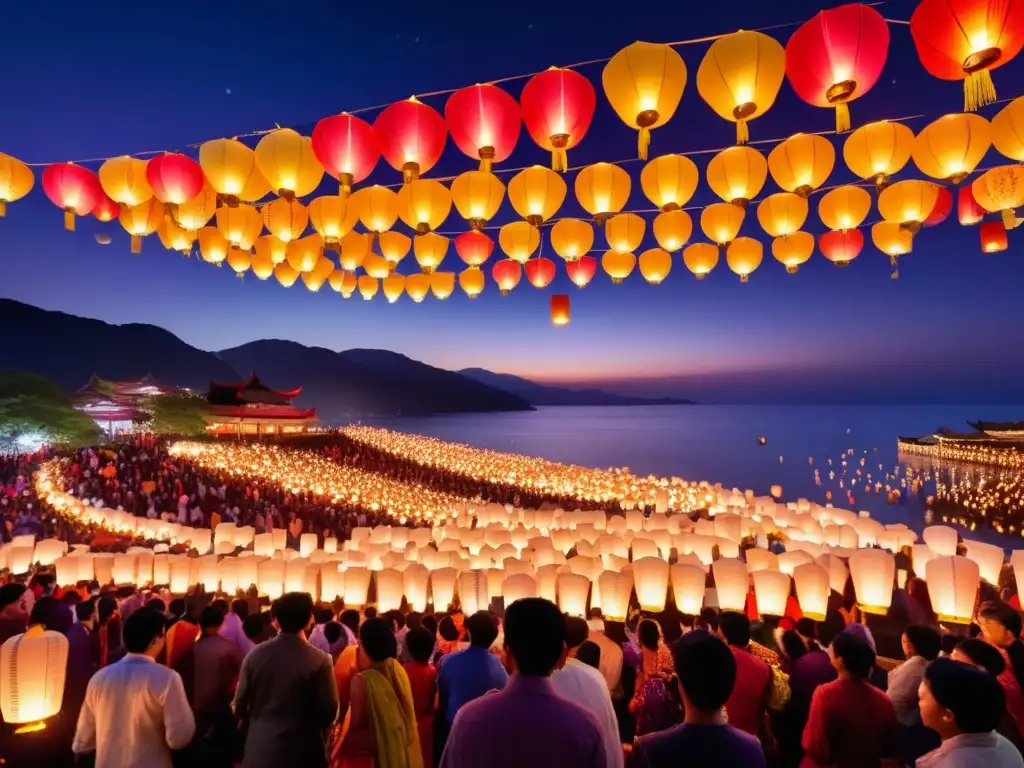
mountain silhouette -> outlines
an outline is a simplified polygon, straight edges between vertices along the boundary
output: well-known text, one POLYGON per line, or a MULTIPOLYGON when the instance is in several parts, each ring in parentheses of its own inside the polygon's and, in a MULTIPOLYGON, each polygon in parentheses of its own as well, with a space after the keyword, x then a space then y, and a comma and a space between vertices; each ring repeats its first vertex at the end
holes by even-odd
POLYGON ((542 385, 527 379, 509 374, 497 373, 482 368, 469 368, 458 371, 464 376, 518 396, 534 406, 623 406, 646 405, 692 405, 694 401, 674 398, 646 398, 615 394, 592 388, 579 389, 542 385))

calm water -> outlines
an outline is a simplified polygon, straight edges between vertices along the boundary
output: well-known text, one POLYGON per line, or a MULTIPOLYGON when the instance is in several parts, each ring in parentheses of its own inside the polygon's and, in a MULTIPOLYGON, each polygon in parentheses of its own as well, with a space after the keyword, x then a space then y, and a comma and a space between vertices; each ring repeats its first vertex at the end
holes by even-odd
MULTIPOLYGON (((596 467, 625 466, 640 474, 677 475, 689 480, 703 480, 766 494, 772 483, 783 485, 785 501, 805 497, 824 504, 826 491, 831 489, 835 506, 867 510, 883 523, 901 522, 920 531, 925 523, 923 503, 906 492, 903 502, 888 505, 884 494, 866 493, 859 482, 854 490, 854 505, 847 501, 850 478, 864 456, 864 471, 884 483, 897 464, 896 437, 929 434, 940 426, 967 431, 966 420, 1024 420, 1024 407, 954 405, 950 406, 675 406, 653 407, 551 407, 523 413, 480 414, 375 420, 374 425, 498 450, 522 453, 560 462, 596 467), (854 448, 843 490, 839 487, 842 453, 854 448), (814 469, 820 470, 821 485, 816 484, 814 469), (760 435, 768 439, 765 446, 758 445, 760 435)), ((970 536, 997 543, 1020 546, 1021 538, 1011 539, 980 529, 970 536)))

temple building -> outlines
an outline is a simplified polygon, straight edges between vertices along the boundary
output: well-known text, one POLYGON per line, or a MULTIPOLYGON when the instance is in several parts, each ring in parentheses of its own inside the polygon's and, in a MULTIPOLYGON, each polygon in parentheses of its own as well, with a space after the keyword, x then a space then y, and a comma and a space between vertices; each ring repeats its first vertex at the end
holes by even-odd
POLYGON ((244 381, 233 383, 212 382, 207 396, 208 409, 204 416, 209 424, 208 429, 215 434, 222 435, 256 436, 306 432, 311 425, 317 423, 315 409, 300 409, 291 402, 302 393, 302 387, 291 390, 276 390, 267 386, 254 374, 244 381))
POLYGON ((140 379, 127 381, 110 381, 102 379, 94 374, 86 385, 70 395, 73 406, 92 417, 101 429, 110 436, 130 432, 139 424, 149 421, 151 416, 143 407, 146 398, 174 393, 176 388, 160 384, 150 373, 140 379))

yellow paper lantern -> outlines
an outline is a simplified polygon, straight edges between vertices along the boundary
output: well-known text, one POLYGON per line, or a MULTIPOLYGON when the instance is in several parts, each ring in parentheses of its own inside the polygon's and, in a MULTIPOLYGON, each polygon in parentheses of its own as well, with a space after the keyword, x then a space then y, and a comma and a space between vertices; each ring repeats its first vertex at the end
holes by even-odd
POLYGON ((582 169, 578 172, 574 184, 574 189, 578 202, 594 219, 596 223, 601 224, 610 216, 621 211, 629 199, 631 181, 628 173, 620 167, 611 163, 601 162, 582 169))
POLYGON ((467 220, 471 229, 482 229, 489 220, 498 212, 505 195, 505 186, 493 173, 475 170, 458 175, 452 182, 451 191, 452 200, 460 216, 467 220))
POLYGON ((767 178, 768 172, 767 161, 762 153, 750 146, 732 146, 718 153, 711 159, 706 170, 706 179, 713 192, 725 202, 745 206, 759 194, 767 178))
POLYGON ((637 41, 616 53, 605 66, 602 73, 602 82, 608 101, 626 125, 638 129, 638 158, 647 160, 651 130, 665 124, 675 113, 686 85, 687 73, 685 64, 677 52, 669 45, 637 41))
POLYGON ((371 300, 377 293, 379 289, 379 283, 378 279, 367 275, 363 275, 358 278, 357 284, 359 292, 364 300, 371 300))
POLYGON ((697 186, 699 175, 696 165, 686 155, 670 154, 658 157, 647 163, 641 172, 641 187, 646 197, 663 212, 674 211, 685 205, 691 198, 697 186))
POLYGON ((933 608, 942 623, 968 624, 973 620, 980 581, 980 574, 978 564, 967 558, 959 556, 939 556, 927 561, 924 571, 933 608))
POLYGON ((217 139, 203 143, 199 150, 199 162, 208 182, 225 203, 230 206, 236 205, 242 200, 258 199, 264 195, 253 198, 249 195, 267 182, 257 169, 255 154, 251 149, 235 139, 217 139))
POLYGON ((356 292, 358 285, 358 279, 352 272, 343 272, 343 275, 341 279, 339 291, 344 299, 349 299, 356 292))
POLYGON ((791 579, 789 575, 779 571, 769 570, 761 570, 751 574, 759 614, 763 616, 785 616, 786 604, 791 590, 791 579))
POLYGON ((768 157, 768 167, 773 178, 781 189, 806 197, 825 182, 833 169, 835 160, 835 151, 829 139, 819 135, 799 133, 792 136, 774 147, 768 157))
POLYGON ((558 573, 557 578, 557 589, 559 610, 567 615, 583 617, 587 616, 587 600, 591 585, 590 579, 585 575, 574 573, 558 573))
POLYGON ((849 559, 849 566, 858 604, 862 610, 868 613, 885 615, 890 607, 895 578, 895 561, 892 555, 881 549, 858 549, 852 553, 849 559))
POLYGON ((956 113, 943 116, 926 126, 915 138, 911 155, 919 170, 933 178, 958 184, 972 172, 983 158, 991 145, 990 124, 984 117, 971 113, 956 113))
POLYGON ((386 278, 393 271, 391 265, 383 257, 371 252, 366 255, 363 261, 362 266, 366 274, 372 277, 380 279, 386 278))
POLYGON ((413 244, 414 256, 425 274, 431 274, 442 262, 448 250, 450 239, 432 232, 414 237, 413 244))
POLYGON ((108 197, 121 206, 133 207, 149 200, 154 196, 147 179, 146 172, 147 161, 127 156, 123 156, 108 159, 99 167, 98 174, 101 187, 108 197))
POLYGON ((515 211, 535 227, 547 220, 557 212, 565 198, 567 186, 559 173, 539 165, 534 165, 518 173, 509 181, 508 188, 509 199, 515 211))
POLYGON ((689 239, 692 234, 692 219, 687 212, 680 210, 673 210, 658 214, 652 224, 653 233, 660 247, 670 253, 681 249, 689 239))
POLYGON ((123 227, 131 236, 131 253, 140 253, 142 246, 142 237, 154 233, 163 219, 165 214, 164 206, 160 201, 152 197, 144 202, 131 206, 122 206, 119 216, 119 220, 123 227))
POLYGON ((831 591, 829 573, 827 569, 818 563, 806 563, 795 567, 793 571, 793 578, 797 598, 803 615, 815 621, 823 621, 826 617, 828 601, 831 591))
POLYGON ((377 610, 383 613, 388 611, 397 610, 401 607, 403 592, 403 573, 397 569, 388 568, 376 572, 376 578, 377 610))
POLYGON ((829 229, 835 231, 843 231, 859 227, 870 213, 872 203, 870 194, 861 187, 850 185, 844 185, 831 190, 821 197, 818 204, 819 217, 824 225, 829 229))
POLYGON ((598 576, 598 587, 600 592, 602 612, 605 618, 610 621, 625 621, 628 614, 629 603, 634 584, 634 575, 629 569, 619 572, 606 570, 598 576))
MULTIPOLYGON (((69 649, 68 640, 62 633, 45 629, 40 625, 34 625, 25 632, 9 638, 0 648, 0 713, 7 724, 16 725, 34 724, 58 714, 62 706, 69 649)), ((18 728, 13 732, 38 730, 40 726, 18 728)))
POLYGON ((213 264, 220 264, 226 259, 227 253, 231 245, 216 227, 202 227, 197 234, 202 258, 207 262, 213 264))
POLYGON ((310 272, 316 267, 321 258, 323 249, 323 240, 319 235, 313 234, 287 244, 286 259, 292 268, 301 273, 310 272))
POLYGON ((452 203, 451 192, 441 183, 432 179, 417 179, 402 185, 398 193, 398 212, 403 222, 419 234, 425 234, 438 228, 448 216, 452 203))
POLYGON ((195 232, 208 224, 215 214, 217 206, 217 194, 213 187, 207 183, 201 192, 193 198, 178 205, 176 209, 171 211, 174 219, 178 225, 187 230, 195 232))
POLYGON ((401 297, 404 292, 405 284, 405 278, 402 274, 392 273, 382 279, 382 290, 389 304, 394 303, 401 297))
POLYGON ((711 565, 719 607, 723 611, 744 611, 747 597, 749 579, 746 564, 736 559, 724 558, 714 561, 711 565))
MULTIPOLYGON (((334 269, 334 265, 331 260, 321 256, 310 271, 301 272, 301 278, 307 289, 313 292, 318 292, 320 288, 324 285, 334 269)), ((316 234, 309 237, 319 237, 316 234)))
POLYGON ((555 223, 550 232, 550 242, 556 253, 567 262, 575 261, 590 251, 593 246, 594 234, 592 225, 588 222, 573 218, 564 218, 555 223))
POLYGON ((636 258, 633 253, 608 250, 602 257, 601 261, 602 267, 607 274, 611 277, 614 284, 619 284, 631 274, 636 265, 636 258))
POLYGON ((277 265, 285 261, 287 252, 288 244, 282 242, 272 235, 265 235, 256 239, 254 243, 254 249, 256 257, 261 261, 265 260, 269 261, 272 265, 277 265))
MULTIPOLYGON (((1024 163, 1024 96, 1017 98, 1007 105, 991 120, 991 136, 993 145, 997 151, 1009 158, 1024 163)), ((0 199, 3 199, 2 188, 2 181, 0 181, 0 199)), ((0 180, 4 176, 0 171, 0 180)), ((2 159, 0 159, 0 166, 2 166, 2 159)))
POLYGON ((748 282, 750 274, 754 272, 761 263, 763 256, 763 245, 753 238, 741 237, 733 240, 728 246, 726 252, 726 261, 731 270, 740 277, 742 283, 748 282))
POLYGON ((235 273, 238 278, 243 277, 245 272, 248 271, 251 265, 251 254, 247 251, 235 248, 230 249, 226 258, 228 265, 235 273))
POLYGON ((263 222, 269 232, 283 242, 290 242, 301 236, 309 221, 309 214, 307 209, 299 200, 279 198, 262 206, 263 222))
POLYGON ((705 594, 706 574, 704 569, 695 565, 683 563, 677 563, 670 567, 670 578, 676 607, 681 614, 694 616, 699 615, 702 609, 705 594))
POLYGON ((800 266, 808 261, 814 252, 815 240, 811 234, 802 231, 798 231, 785 236, 776 237, 772 244, 772 253, 775 259, 784 265, 788 273, 795 274, 800 266))
POLYGON ((845 141, 843 149, 844 159, 849 169, 861 179, 874 180, 877 188, 881 189, 888 183, 888 179, 900 171, 910 159, 913 151, 914 137, 912 130, 902 123, 887 121, 879 121, 861 126, 852 132, 845 141))
POLYGON ((157 235, 166 249, 178 251, 186 255, 190 253, 197 236, 196 232, 183 229, 177 225, 168 217, 164 217, 160 222, 157 228, 157 235))
POLYGON ((406 294, 416 303, 420 303, 423 301, 430 289, 430 276, 422 273, 415 273, 407 276, 406 281, 406 294))
MULTIPOLYGON (((382 255, 393 270, 397 265, 408 253, 412 245, 412 240, 401 232, 389 231, 380 234, 378 237, 378 244, 382 255)), ((410 186, 406 184, 404 188, 410 186)))
POLYGON ((699 67, 697 75, 697 88, 702 98, 721 118, 737 123, 737 144, 746 144, 749 138, 747 122, 763 114, 772 106, 780 88, 785 74, 785 50, 775 39, 764 34, 750 31, 741 31, 718 38, 708 49, 699 67))
POLYGON ((792 192, 775 193, 767 197, 758 204, 757 211, 757 218, 763 230, 772 237, 784 237, 798 231, 805 223, 808 213, 808 203, 806 199, 792 192))
POLYGON ((534 598, 538 596, 538 588, 537 583, 533 576, 526 573, 518 573, 505 577, 502 583, 501 592, 506 608, 517 600, 529 598, 534 598))
POLYGON ((31 170, 26 164, 15 158, 4 153, 0 153, 0 217, 4 217, 6 213, 6 204, 22 199, 31 190, 34 184, 34 176, 31 170))
POLYGON ((245 249, 251 248, 263 229, 263 219, 256 207, 246 204, 239 204, 233 207, 222 207, 217 209, 216 216, 216 226, 233 247, 245 249))
POLYGON ((300 273, 294 269, 286 262, 275 265, 274 276, 282 286, 287 288, 292 286, 298 279, 300 273))
POLYGON ((878 200, 878 208, 882 218, 886 221, 900 224, 912 234, 917 232, 923 223, 933 212, 941 187, 931 182, 916 180, 904 180, 887 187, 880 193, 878 200))
POLYGON ((670 254, 660 248, 654 248, 644 251, 640 256, 638 262, 640 272, 647 282, 653 284, 659 284, 667 277, 671 269, 672 259, 670 254))
POLYGON ((707 237, 720 246, 725 247, 737 236, 745 216, 745 210, 740 206, 727 203, 716 203, 706 206, 702 211, 700 219, 701 229, 707 237))
POLYGON ((644 557, 633 562, 635 587, 641 610, 652 612, 660 612, 664 610, 666 601, 669 578, 669 564, 659 557, 644 557))
POLYGON ((521 221, 503 225, 499 231, 499 244, 505 254, 512 260, 525 264, 540 245, 540 234, 538 229, 527 222, 521 221))
POLYGON ((324 240, 326 247, 336 250, 341 239, 351 231, 358 219, 358 210, 357 206, 349 204, 349 199, 336 195, 326 195, 313 199, 310 203, 308 209, 309 219, 314 229, 324 240))
POLYGON ((902 227, 899 223, 883 221, 873 225, 871 231, 872 241, 879 250, 891 257, 896 257, 908 254, 912 249, 912 232, 902 227))
POLYGON ((435 271, 429 275, 430 281, 430 289, 435 298, 442 301, 448 298, 454 292, 456 277, 454 272, 439 272, 435 271))
POLYGON ((629 253, 639 248, 642 241, 646 225, 645 220, 637 214, 625 213, 613 216, 605 222, 605 237, 610 248, 621 253, 629 253))
POLYGON ((1017 227, 1015 209, 1024 206, 1024 165, 1006 165, 988 170, 972 183, 972 192, 975 199, 981 207, 990 212, 1002 212, 1003 222, 1008 230, 1017 227))
POLYGON ((699 280, 704 279, 714 268, 717 264, 719 259, 719 247, 706 243, 695 243, 686 247, 683 251, 684 264, 695 276, 699 280))
POLYGON ((482 570, 472 570, 459 573, 458 586, 460 604, 465 616, 470 616, 479 611, 484 611, 488 610, 490 602, 487 573, 482 570))
POLYGON ((469 267, 461 272, 458 279, 459 285, 469 298, 475 298, 482 292, 486 282, 484 272, 478 267, 469 267))
POLYGON ((324 170, 313 150, 311 139, 287 128, 272 131, 261 138, 255 149, 255 159, 258 170, 280 197, 287 199, 306 196, 314 191, 321 182, 324 170))
POLYGON ((251 257, 251 269, 254 275, 261 281, 269 279, 274 273, 275 264, 270 249, 266 246, 260 247, 258 241, 255 250, 251 257))
POLYGON ((370 254, 372 235, 351 231, 340 239, 340 265, 345 271, 353 272, 362 265, 365 259, 370 254))
POLYGON ((390 189, 376 184, 356 191, 348 198, 349 204, 355 207, 360 221, 370 232, 379 233, 391 229, 398 217, 398 195, 390 189))

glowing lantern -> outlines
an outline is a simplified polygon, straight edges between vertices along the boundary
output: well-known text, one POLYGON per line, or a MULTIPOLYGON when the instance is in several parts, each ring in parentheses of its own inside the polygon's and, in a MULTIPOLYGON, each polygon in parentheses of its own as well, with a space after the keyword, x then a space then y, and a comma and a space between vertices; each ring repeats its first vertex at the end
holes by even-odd
POLYGON ((786 66, 785 51, 779 43, 765 34, 749 31, 741 31, 717 38, 704 56, 697 73, 697 88, 702 98, 722 119, 737 122, 737 144, 746 144, 749 138, 747 122, 765 113, 773 104, 784 78, 786 66))
POLYGON ((568 295, 564 294, 552 294, 550 302, 550 316, 552 325, 559 326, 569 325, 571 319, 570 308, 570 300, 568 295))
POLYGON ((506 608, 517 600, 536 597, 538 596, 537 582, 532 576, 526 573, 519 573, 505 577, 502 583, 501 592, 506 608))
POLYGON ((694 616, 699 614, 702 608, 705 592, 706 574, 703 568, 695 565, 678 563, 670 567, 670 578, 676 607, 680 613, 694 616))
POLYGON ((418 235, 413 238, 414 256, 425 274, 430 274, 441 264, 447 252, 449 245, 450 239, 432 232, 425 234, 418 235))
POLYGON ((933 607, 940 621, 949 623, 968 624, 972 621, 976 604, 977 593, 980 585, 980 576, 978 564, 968 558, 957 556, 938 556, 927 561, 924 571, 933 607))
POLYGON ((559 172, 567 171, 567 150, 577 145, 585 134, 592 120, 596 104, 596 93, 589 79, 572 70, 553 67, 532 77, 525 85, 520 97, 523 119, 527 129, 536 144, 552 153, 552 169, 559 172))
POLYGON ((389 568, 376 572, 376 581, 377 607, 378 611, 383 612, 400 609, 403 591, 403 572, 389 568))
POLYGON ((406 277, 406 294, 416 303, 421 303, 426 296, 430 289, 430 276, 420 273, 414 273, 406 277))
POLYGON ((598 576, 598 587, 600 592, 602 612, 607 620, 614 621, 625 621, 628 611, 630 597, 633 590, 634 580, 632 571, 628 569, 620 572, 606 570, 598 576))
POLYGON ((888 25, 880 13, 868 5, 855 3, 821 11, 794 32, 786 46, 786 73, 792 87, 804 101, 819 107, 836 107, 836 133, 848 131, 850 127, 849 102, 867 93, 877 81, 885 64, 889 43, 888 25))
POLYGON ((934 525, 925 528, 922 532, 922 539, 935 556, 956 556, 959 537, 956 529, 948 526, 934 525))
POLYGON ((1006 553, 1002 547, 977 541, 965 540, 966 557, 976 563, 979 567, 981 578, 992 585, 998 585, 1000 573, 1006 553))
POLYGON ((884 221, 873 225, 871 229, 872 242, 881 251, 891 257, 897 257, 911 253, 913 238, 912 233, 897 223, 884 221))
POLYGON ((357 284, 359 292, 364 300, 371 300, 377 293, 379 289, 379 283, 378 279, 367 275, 363 275, 358 278, 357 284))
POLYGON ((990 212, 1002 212, 1004 225, 1009 229, 1015 226, 1015 209, 1024 205, 1024 165, 1010 165, 997 167, 987 171, 972 183, 972 192, 975 199, 981 207, 990 212))
POLYGON ((483 291, 486 281, 485 276, 481 269, 477 266, 471 266, 460 273, 458 279, 459 285, 469 298, 476 298, 483 291))
MULTIPOLYGON (((301 278, 307 289, 313 292, 318 292, 320 288, 324 285, 334 269, 333 263, 328 259, 321 256, 318 259, 312 269, 301 273, 301 278)), ((313 235, 309 237, 317 237, 319 236, 313 235)))
POLYGON ((725 203, 714 203, 707 206, 702 210, 700 220, 701 228, 706 236, 721 247, 725 247, 736 238, 745 216, 745 211, 741 206, 725 203))
POLYGON ((382 110, 373 125, 380 141, 381 151, 386 161, 396 170, 401 171, 406 182, 416 179, 434 166, 442 154, 447 136, 447 128, 443 117, 434 109, 413 98, 395 103, 382 110))
POLYGON ((390 271, 394 271, 398 264, 408 253, 412 245, 412 240, 401 232, 389 231, 381 233, 378 237, 378 244, 382 255, 389 266, 390 271))
POLYGON ((495 263, 492 268, 492 278, 498 286, 502 295, 507 295, 520 281, 522 274, 522 267, 519 261, 508 259, 504 259, 495 263))
POLYGON ((586 286, 593 278, 596 273, 597 267, 597 261, 593 256, 585 255, 574 261, 566 263, 566 271, 568 276, 577 287, 582 288, 586 286))
POLYGON ((555 276, 556 272, 555 264, 551 260, 544 257, 539 257, 528 260, 525 264, 524 269, 527 279, 535 288, 542 289, 546 287, 551 283, 555 276))
POLYGON ((699 174, 695 164, 684 155, 671 154, 656 158, 645 165, 641 173, 641 186, 646 197, 663 212, 676 211, 690 200, 697 186, 699 174))
POLYGON ((660 247, 666 251, 673 252, 683 247, 689 239, 692 233, 692 220, 687 212, 680 210, 674 210, 658 214, 653 221, 652 227, 654 235, 660 247))
MULTIPOLYGON (((102 197, 95 207, 92 212, 96 219, 102 222, 108 222, 118 217, 120 213, 120 206, 103 193, 102 197)), ((212 208, 210 214, 212 217, 212 208)))
POLYGON ((372 235, 351 231, 340 240, 340 265, 345 271, 353 272, 362 265, 366 258, 370 253, 372 235))
POLYGON ((404 292, 405 284, 405 278, 402 274, 393 273, 383 278, 381 284, 383 292, 388 303, 395 303, 401 296, 404 292))
POLYGON ((237 277, 242 278, 245 272, 248 271, 251 265, 251 254, 247 251, 234 248, 229 250, 226 259, 229 267, 235 272, 237 277))
POLYGON ((157 234, 165 248, 169 250, 173 249, 188 255, 191 250, 196 238, 196 232, 188 231, 178 226, 169 218, 165 217, 160 222, 157 229, 157 234))
POLYGON ((340 240, 351 231, 358 217, 358 208, 354 205, 349 204, 348 200, 339 196, 329 195, 313 198, 308 207, 309 219, 315 231, 323 238, 325 245, 333 250, 337 250, 340 240))
POLYGON ((259 241, 257 241, 255 250, 250 259, 252 272, 260 281, 269 279, 274 273, 275 263, 270 248, 266 245, 261 246, 259 241))
POLYGON ((331 289, 341 294, 343 288, 345 287, 345 275, 351 274, 339 269, 334 269, 328 277, 327 282, 331 289))
POLYGON ((256 207, 246 204, 240 204, 233 207, 222 207, 217 209, 216 216, 216 226, 233 247, 245 249, 250 249, 263 228, 263 219, 256 207))
POLYGON ((398 194, 398 212, 404 223, 421 235, 432 231, 442 224, 450 212, 452 201, 451 194, 446 186, 433 179, 416 179, 403 185, 398 194))
POLYGON ((300 237, 305 229, 309 220, 309 214, 307 209, 299 200, 279 198, 262 206, 262 214, 263 222, 269 232, 283 242, 287 243, 300 237))
POLYGON ((633 567, 636 593, 642 611, 659 612, 664 610, 666 599, 669 577, 669 564, 659 557, 644 557, 633 562, 633 567))
POLYGON ((480 158, 480 171, 490 171, 492 162, 501 162, 508 158, 515 146, 520 132, 522 118, 519 106, 515 99, 502 89, 490 84, 480 84, 456 90, 449 98, 445 106, 445 116, 453 141, 464 154, 473 159, 480 158))
POLYGON ((912 234, 916 233, 935 207, 940 188, 936 183, 917 180, 906 180, 890 185, 880 193, 878 201, 879 212, 885 221, 900 224, 912 234))
POLYGON ((479 267, 487 261, 494 249, 494 240, 481 231, 472 230, 461 234, 455 238, 455 245, 456 251, 462 260, 471 267, 479 267))
POLYGON ((577 174, 574 184, 575 195, 581 206, 592 215, 596 223, 601 224, 610 216, 622 210, 628 200, 631 184, 629 174, 619 166, 609 163, 602 162, 584 168, 577 174))
POLYGON ((602 256, 601 263, 602 267, 607 274, 611 277, 614 284, 619 284, 631 274, 636 264, 636 258, 634 254, 630 252, 624 252, 613 250, 609 250, 602 256))
POLYGON ((286 258, 291 267, 297 271, 303 273, 311 271, 315 268, 322 255, 323 241, 320 236, 314 234, 292 242, 287 246, 286 258))
POLYGON ((890 177, 900 171, 911 158, 914 142, 914 135, 911 129, 901 123, 886 121, 879 121, 862 126, 854 131, 845 141, 843 151, 845 163, 854 174, 863 179, 873 179, 879 191, 886 186, 890 177))
MULTIPOLYGON (((9 638, 0 648, 0 712, 5 722, 14 725, 34 724, 58 714, 61 710, 69 649, 68 640, 61 632, 43 629, 42 625, 35 625, 23 633, 9 638)), ((26 726, 13 732, 37 730, 41 726, 26 726)))
POLYGON ((834 166, 835 152, 830 141, 823 136, 811 134, 795 134, 779 144, 769 153, 768 162, 769 171, 777 184, 784 190, 806 197, 826 181, 834 166))
POLYGON ((594 233, 591 225, 587 222, 572 218, 564 218, 555 223, 550 232, 550 242, 557 254, 567 262, 575 261, 588 252, 593 246, 594 233))
POLYGON ((531 224, 536 227, 556 213, 565 198, 567 187, 563 179, 555 172, 542 166, 534 165, 518 173, 508 182, 508 197, 516 212, 531 224))
POLYGON ((961 186, 958 192, 958 197, 957 210, 959 223, 964 226, 968 226, 976 224, 982 221, 986 213, 984 209, 979 205, 974 197, 972 185, 961 186))
POLYGON ((992 142, 998 152, 1011 159, 1024 163, 1024 97, 1019 97, 1006 106, 991 120, 991 134, 992 142))
MULTIPOLYGON (((858 256, 863 247, 864 241, 863 235, 857 228, 844 230, 828 232, 820 236, 818 243, 820 249, 825 257, 837 266, 847 266, 852 260, 858 256)), ((886 251, 888 255, 903 255, 899 253, 890 253, 886 251)))
POLYGON ((488 610, 490 603, 487 573, 481 570, 464 571, 458 576, 458 590, 461 607, 465 616, 470 616, 479 611, 488 610))
POLYGON ((612 250, 621 253, 629 253, 637 249, 642 241, 646 224, 645 220, 637 214, 624 213, 616 215, 607 220, 605 227, 605 236, 609 246, 612 250))
POLYGON ((540 234, 538 229, 527 222, 521 221, 503 225, 499 231, 499 244, 505 254, 513 260, 525 264, 540 245, 540 234))
POLYGON ((311 138, 303 136, 291 129, 285 128, 272 131, 261 138, 255 149, 255 159, 257 168, 273 190, 281 197, 287 200, 308 195, 316 189, 322 179, 324 170, 313 150, 311 138))
POLYGON ((704 279, 714 268, 717 264, 719 259, 719 248, 713 245, 705 243, 695 243, 683 249, 683 259, 686 266, 695 276, 699 280, 704 279))
POLYGON ((723 611, 744 611, 748 589, 748 572, 745 564, 737 559, 718 559, 711 564, 719 607, 723 611))
POLYGON ((977 114, 957 113, 943 116, 928 125, 915 137, 912 153, 913 160, 919 169, 930 177, 958 184, 972 172, 985 155, 991 144, 989 122, 977 114))
POLYGON ((198 163, 185 155, 174 153, 164 153, 149 160, 145 167, 146 179, 154 197, 166 205, 177 206, 194 198, 202 192, 205 185, 202 169, 198 163))
POLYGON ((394 224, 398 217, 399 209, 399 199, 397 194, 390 189, 377 185, 357 190, 349 199, 358 212, 359 219, 368 230, 373 233, 380 233, 389 230, 394 224))
POLYGON ((785 615, 786 605, 790 593, 791 579, 788 574, 772 570, 760 570, 751 574, 758 610, 761 615, 780 616, 785 615))
POLYGON ((147 180, 147 162, 127 155, 106 160, 100 167, 98 173, 100 184, 105 194, 122 206, 137 206, 153 197, 153 191, 147 180))
POLYGON ((204 227, 197 232, 201 257, 208 263, 219 264, 225 260, 229 249, 231 245, 216 227, 204 227))
POLYGON ((860 226, 870 212, 872 203, 870 194, 864 188, 851 185, 844 185, 831 190, 820 198, 818 206, 819 217, 824 225, 831 230, 838 231, 854 229, 860 226))
POLYGON ((892 555, 881 549, 856 549, 849 558, 849 567, 858 604, 862 610, 868 613, 886 615, 891 604, 895 575, 895 561, 892 555))
POLYGON ((345 571, 343 600, 348 608, 366 605, 372 573, 369 569, 362 567, 350 567, 345 571))
POLYGON ((375 278, 382 279, 392 273, 392 266, 382 257, 374 253, 368 253, 365 257, 362 265, 367 275, 375 278))
MULTIPOLYGON (((299 279, 300 272, 291 267, 287 262, 277 264, 274 268, 274 276, 283 287, 289 288, 299 279)), ((203 235, 200 232, 200 237, 203 235)))
POLYGON ((706 172, 707 181, 713 192, 727 203, 744 206, 758 195, 767 179, 768 171, 768 164, 763 154, 752 147, 744 146, 734 146, 717 153, 708 164, 706 172))
POLYGON ((142 246, 142 237, 154 233, 163 219, 165 211, 162 203, 152 197, 145 202, 136 205, 122 207, 119 216, 119 220, 123 227, 131 236, 131 253, 140 253, 142 246))
POLYGON ((199 150, 199 162, 208 182, 228 206, 237 205, 240 200, 252 199, 246 193, 254 178, 263 179, 257 168, 255 154, 251 149, 235 139, 218 139, 203 143, 199 150))
POLYGON ((947 80, 964 80, 965 112, 972 112, 996 100, 996 94, 990 71, 1005 64, 1017 55, 1024 44, 1024 5, 1003 0, 922 0, 911 15, 910 31, 920 60, 925 69, 936 78, 947 80))
POLYGON ((647 160, 651 130, 665 124, 675 113, 685 88, 687 73, 685 64, 677 52, 669 45, 637 41, 616 53, 605 66, 602 73, 602 82, 608 101, 626 125, 638 129, 638 158, 647 160))
POLYGON ((794 274, 798 271, 799 266, 807 262, 813 253, 815 242, 813 236, 806 232, 798 231, 789 235, 777 237, 772 241, 772 253, 775 259, 785 266, 787 273, 794 274))
POLYGON ((1008 246, 1008 239, 1006 227, 1001 221, 983 223, 979 229, 982 250, 987 253, 991 253, 1005 251, 1008 246))
POLYGON ((97 176, 89 170, 70 163, 55 163, 45 169, 42 176, 43 189, 50 200, 64 211, 64 225, 66 230, 75 231, 75 216, 83 216, 92 212, 104 194, 97 176))
POLYGON ((430 273, 430 289, 433 296, 439 300, 444 300, 451 296, 455 287, 456 277, 454 272, 436 272, 430 273))
POLYGON ((731 270, 739 276, 742 283, 748 282, 749 276, 761 263, 763 255, 763 247, 760 242, 751 238, 743 237, 734 239, 728 246, 726 252, 726 261, 731 270))
POLYGON ((34 175, 26 164, 7 154, 0 153, 0 217, 5 216, 7 203, 16 201, 27 195, 34 185, 34 175))
POLYGON ((483 171, 468 171, 458 176, 452 181, 451 190, 452 200, 459 214, 466 219, 472 229, 481 229, 496 214, 500 207, 505 194, 505 186, 494 174, 483 171))
POLYGON ((369 176, 381 156, 380 145, 376 132, 370 124, 350 114, 344 113, 321 119, 315 126, 311 138, 312 150, 327 173, 340 182, 340 196, 344 198, 351 194, 351 187, 369 176))
POLYGON ((672 259, 670 254, 660 248, 654 248, 644 251, 640 256, 638 262, 640 272, 647 282, 653 284, 659 284, 666 278, 671 269, 672 259))
POLYGON ((953 203, 953 197, 951 192, 946 187, 939 187, 937 198, 931 212, 922 224, 923 227, 931 227, 943 223, 948 217, 952 211, 953 203))
POLYGON ((558 573, 557 580, 558 606, 560 611, 570 616, 586 617, 587 601, 591 583, 589 578, 585 575, 574 573, 558 573))
POLYGON ((205 184, 197 195, 181 204, 171 211, 174 219, 178 225, 189 231, 197 231, 208 224, 213 217, 217 207, 217 193, 210 184, 205 184))
POLYGON ((763 230, 772 237, 784 237, 798 231, 806 220, 808 212, 808 204, 806 200, 798 195, 788 192, 772 194, 763 200, 757 206, 757 217, 763 230))
POLYGON ((820 564, 814 563, 806 563, 795 567, 793 571, 793 578, 797 597, 801 611, 805 616, 816 621, 824 621, 827 611, 827 605, 830 594, 830 580, 828 570, 820 564))

